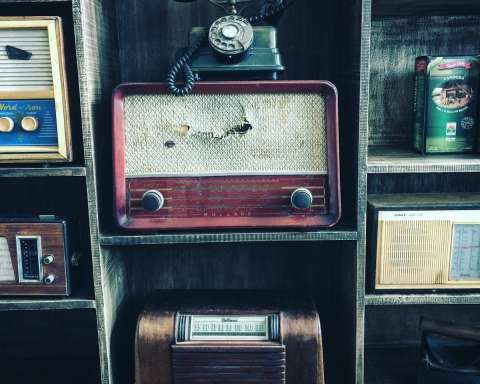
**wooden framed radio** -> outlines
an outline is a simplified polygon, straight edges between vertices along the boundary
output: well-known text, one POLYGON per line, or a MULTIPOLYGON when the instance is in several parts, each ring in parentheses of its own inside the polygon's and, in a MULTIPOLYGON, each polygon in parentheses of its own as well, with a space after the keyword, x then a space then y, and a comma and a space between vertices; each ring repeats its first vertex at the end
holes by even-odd
POLYGON ((458 195, 446 194, 411 194, 407 195, 397 194, 393 195, 369 195, 369 230, 370 234, 369 253, 370 289, 381 291, 403 290, 470 289, 480 289, 480 199, 478 195, 462 194, 458 195))
POLYGON ((0 17, 0 162, 67 162, 72 160, 72 150, 67 86, 66 79, 63 37, 61 18, 53 17, 27 16, 29 17, 0 17))
POLYGON ((0 219, 0 295, 49 295, 68 296, 70 292, 69 263, 66 222, 49 216, 29 219, 0 219))
POLYGON ((137 325, 135 358, 136 384, 184 384, 215 383, 230 384, 243 382, 263 384, 324 384, 322 337, 319 318, 312 297, 276 292, 231 291, 157 291, 140 314, 137 325))
POLYGON ((268 81, 264 82, 199 82, 192 94, 181 98, 170 95, 165 84, 126 84, 118 87, 113 96, 113 129, 115 216, 117 224, 126 229, 138 230, 206 228, 275 227, 331 227, 340 219, 340 202, 337 91, 331 83, 322 81, 268 81))

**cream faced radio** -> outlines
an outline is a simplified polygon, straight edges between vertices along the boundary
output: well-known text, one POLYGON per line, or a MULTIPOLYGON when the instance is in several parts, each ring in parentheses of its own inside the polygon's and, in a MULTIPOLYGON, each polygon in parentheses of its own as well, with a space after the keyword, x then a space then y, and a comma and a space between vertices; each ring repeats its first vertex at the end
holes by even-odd
POLYGON ((265 82, 210 82, 199 83, 192 94, 181 98, 170 95, 165 84, 124 84, 115 89, 113 100, 113 125, 115 214, 118 225, 126 229, 145 230, 208 228, 287 227, 331 227, 340 219, 340 206, 337 91, 331 83, 323 81, 269 81, 265 82))

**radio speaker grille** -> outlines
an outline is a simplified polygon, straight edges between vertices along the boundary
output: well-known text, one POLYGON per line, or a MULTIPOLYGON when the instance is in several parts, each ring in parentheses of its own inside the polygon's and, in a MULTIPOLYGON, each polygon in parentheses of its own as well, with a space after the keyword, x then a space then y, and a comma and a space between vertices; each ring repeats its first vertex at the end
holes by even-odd
POLYGON ((248 351, 249 347, 229 347, 225 346, 213 348, 204 347, 172 346, 173 384, 236 384, 240 383, 259 384, 286 384, 286 357, 285 346, 277 346, 262 346, 252 347, 252 352, 248 351))
POLYGON ((451 244, 450 228, 452 224, 447 220, 437 221, 407 220, 405 221, 379 221, 379 232, 377 248, 377 284, 384 285, 434 285, 448 282, 449 266, 449 259, 451 244))
POLYGON ((180 98, 169 95, 130 95, 126 97, 124 108, 126 151, 126 176, 177 175, 260 174, 303 174, 308 173, 327 174, 327 137, 325 96, 317 94, 198 94, 180 98), (245 118, 252 128, 243 134, 234 133, 235 128, 241 125, 245 118))
POLYGON ((48 33, 47 29, 26 28, 24 29, 0 29, 0 91, 20 91, 26 89, 47 90, 53 87, 52 67, 51 63, 48 33), (9 59, 6 50, 7 45, 30 52, 32 55, 29 60, 17 60, 9 59))

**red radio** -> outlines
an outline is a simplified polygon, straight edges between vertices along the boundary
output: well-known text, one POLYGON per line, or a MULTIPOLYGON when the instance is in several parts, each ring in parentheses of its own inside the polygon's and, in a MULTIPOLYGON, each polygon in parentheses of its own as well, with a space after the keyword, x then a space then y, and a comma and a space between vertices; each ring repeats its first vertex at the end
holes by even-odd
POLYGON ((337 223, 340 216, 340 207, 337 92, 331 83, 323 81, 271 81, 267 82, 232 82, 198 83, 191 95, 181 98, 170 95, 164 84, 124 84, 115 89, 113 100, 113 123, 115 214, 118 225, 128 229, 169 229, 271 227, 329 227, 337 223))

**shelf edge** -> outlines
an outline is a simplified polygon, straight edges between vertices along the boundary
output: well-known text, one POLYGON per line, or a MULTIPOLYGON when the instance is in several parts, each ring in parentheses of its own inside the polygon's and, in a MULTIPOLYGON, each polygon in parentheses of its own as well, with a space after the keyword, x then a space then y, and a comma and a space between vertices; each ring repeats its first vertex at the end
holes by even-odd
POLYGON ((384 305, 388 306, 395 305, 431 305, 454 304, 460 305, 465 304, 465 305, 474 304, 480 304, 480 294, 437 294, 430 293, 426 294, 370 294, 365 296, 365 306, 380 306, 384 305))

